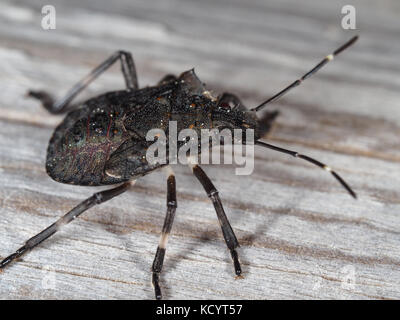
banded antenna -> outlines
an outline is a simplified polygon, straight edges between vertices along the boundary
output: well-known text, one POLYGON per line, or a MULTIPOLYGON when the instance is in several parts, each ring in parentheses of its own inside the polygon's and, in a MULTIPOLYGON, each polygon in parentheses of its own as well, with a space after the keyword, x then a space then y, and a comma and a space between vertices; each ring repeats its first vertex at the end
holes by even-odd
POLYGON ((259 105, 250 111, 258 111, 265 107, 268 104, 275 101, 284 95, 288 92, 295 87, 299 86, 303 81, 310 77, 319 70, 325 65, 329 62, 333 60, 335 56, 336 56, 356 42, 359 36, 355 36, 347 42, 332 53, 327 56, 313 68, 305 74, 302 77, 295 81, 287 87, 270 98, 263 102, 259 105))
MULTIPOLYGON (((357 41, 358 36, 354 36, 354 37, 326 57, 314 67, 299 79, 295 81, 287 87, 259 105, 250 111, 258 111, 265 107, 269 103, 274 102, 295 87, 299 86, 303 81, 310 77, 319 70, 325 65, 329 62, 333 60, 335 56, 339 54, 357 41)), ((357 197, 356 193, 352 189, 337 173, 328 166, 321 162, 310 157, 291 150, 286 149, 258 140, 255 144, 265 148, 271 149, 279 152, 288 154, 296 158, 302 159, 319 167, 332 174, 333 176, 352 197, 356 199, 357 197)))
POLYGON ((331 173, 334 177, 347 191, 353 198, 357 199, 357 195, 356 194, 352 189, 344 180, 344 179, 339 176, 335 171, 325 164, 308 156, 298 153, 298 152, 286 149, 257 140, 256 142, 255 140, 255 145, 257 145, 261 146, 265 148, 271 149, 279 152, 288 154, 296 158, 299 158, 311 163, 325 170, 326 171, 331 173))

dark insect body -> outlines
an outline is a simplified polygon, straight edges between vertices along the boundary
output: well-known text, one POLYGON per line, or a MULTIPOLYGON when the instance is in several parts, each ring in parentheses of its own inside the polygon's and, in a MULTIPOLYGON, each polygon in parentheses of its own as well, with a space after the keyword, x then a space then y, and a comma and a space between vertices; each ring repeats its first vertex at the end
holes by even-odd
MULTIPOLYGON (((52 113, 68 113, 64 120, 55 130, 50 140, 47 152, 46 169, 51 178, 59 182, 80 185, 94 186, 120 184, 115 188, 96 193, 82 202, 43 231, 26 241, 24 245, 0 262, 0 270, 16 259, 48 238, 92 206, 106 201, 126 191, 137 178, 163 166, 167 166, 167 210, 160 240, 152 267, 152 282, 157 300, 162 297, 159 279, 163 264, 168 236, 171 230, 177 206, 175 176, 168 164, 150 164, 146 158, 146 149, 154 142, 146 140, 146 134, 150 129, 159 128, 167 133, 169 129, 169 121, 177 121, 178 131, 189 128, 198 131, 202 129, 253 129, 255 133, 255 144, 305 160, 331 173, 348 192, 356 199, 356 194, 338 174, 326 165, 310 157, 260 141, 262 135, 267 129, 277 113, 270 113, 264 122, 257 118, 256 113, 267 104, 274 101, 309 77, 356 41, 358 37, 353 37, 348 42, 326 57, 312 69, 299 79, 255 108, 248 110, 234 94, 226 93, 214 98, 191 69, 176 77, 168 74, 156 86, 139 89, 134 63, 130 53, 122 51, 117 52, 101 64, 71 89, 63 99, 55 102, 51 95, 42 91, 29 91, 29 96, 39 99, 47 110, 52 113), (71 104, 72 100, 96 78, 119 59, 127 90, 109 92, 76 105, 71 104)), ((204 171, 196 164, 191 164, 192 171, 203 187, 214 205, 226 244, 230 251, 236 276, 241 277, 241 267, 236 249, 239 244, 224 211, 218 192, 204 171)))
POLYGON ((240 129, 252 128, 258 130, 255 112, 246 111, 239 107, 233 109, 225 102, 218 103, 206 90, 192 69, 183 73, 177 79, 171 76, 156 86, 142 89, 110 92, 86 101, 69 113, 55 131, 50 141, 47 154, 46 167, 48 173, 55 181, 72 184, 96 186, 114 184, 135 179, 161 166, 147 163, 146 152, 152 141, 146 141, 146 135, 149 130, 155 128, 163 130, 168 134, 169 126, 169 121, 176 121, 178 131, 189 128, 198 131, 198 137, 201 129, 221 128, 240 129))

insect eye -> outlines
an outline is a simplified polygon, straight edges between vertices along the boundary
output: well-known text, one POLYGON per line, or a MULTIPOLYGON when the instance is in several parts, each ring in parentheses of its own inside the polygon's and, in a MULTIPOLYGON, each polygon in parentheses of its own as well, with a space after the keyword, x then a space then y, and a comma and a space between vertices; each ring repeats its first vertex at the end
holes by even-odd
POLYGON ((218 106, 222 109, 226 110, 230 110, 231 109, 231 105, 230 107, 229 103, 224 102, 222 103, 218 106))

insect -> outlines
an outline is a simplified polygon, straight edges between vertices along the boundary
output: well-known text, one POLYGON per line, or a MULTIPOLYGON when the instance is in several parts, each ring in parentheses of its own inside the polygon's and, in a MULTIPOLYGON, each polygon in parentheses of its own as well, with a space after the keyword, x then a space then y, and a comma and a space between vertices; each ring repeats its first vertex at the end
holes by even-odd
MULTIPOLYGON (((193 70, 185 71, 178 77, 167 75, 157 85, 139 89, 133 58, 129 52, 118 51, 98 66, 88 75, 74 86, 62 99, 55 101, 49 93, 42 91, 29 91, 28 95, 39 100, 49 112, 55 114, 68 113, 62 122, 55 130, 50 140, 47 151, 46 170, 50 177, 56 181, 69 184, 91 186, 118 185, 111 189, 95 193, 90 197, 83 201, 51 225, 25 242, 23 246, 0 262, 0 270, 54 234, 85 211, 94 206, 107 201, 127 191, 136 179, 164 166, 169 168, 167 182, 167 209, 162 232, 152 267, 152 282, 156 298, 161 299, 160 275, 162 270, 168 237, 172 227, 177 206, 175 176, 168 164, 151 164, 146 160, 145 152, 150 142, 145 140, 146 132, 154 127, 167 131, 168 120, 177 120, 180 129, 190 127, 197 130, 211 127, 215 128, 244 129, 251 128, 255 130, 255 145, 291 155, 309 162, 331 173, 352 197, 356 198, 356 194, 342 178, 328 166, 308 156, 261 141, 262 126, 255 113, 276 100, 314 74, 337 55, 354 43, 359 38, 355 36, 321 61, 313 68, 284 89, 254 108, 247 110, 237 96, 226 92, 215 98, 208 92, 193 70), (95 79, 119 60, 126 85, 126 90, 108 92, 79 104, 71 104, 72 100, 95 79)), ((225 213, 217 190, 207 175, 198 164, 191 164, 192 170, 214 205, 224 239, 231 255, 236 276, 241 278, 242 272, 237 251, 238 241, 225 213)))

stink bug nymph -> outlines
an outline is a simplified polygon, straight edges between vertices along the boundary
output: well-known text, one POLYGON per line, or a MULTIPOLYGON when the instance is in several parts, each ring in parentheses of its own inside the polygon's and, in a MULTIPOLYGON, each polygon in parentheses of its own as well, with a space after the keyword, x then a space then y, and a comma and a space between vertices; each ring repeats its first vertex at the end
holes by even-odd
MULTIPOLYGON (((152 267, 152 282, 157 300, 162 297, 159 281, 165 255, 168 236, 171 230, 177 205, 176 196, 176 183, 174 173, 168 164, 150 164, 145 157, 145 151, 150 143, 144 138, 149 129, 156 128, 167 131, 169 120, 176 120, 180 129, 189 127, 198 130, 204 128, 254 129, 256 145, 291 155, 309 162, 331 173, 352 197, 356 198, 356 194, 340 176, 328 166, 308 156, 260 141, 265 125, 257 117, 256 112, 282 96, 308 78, 357 40, 357 35, 325 58, 307 73, 284 89, 256 107, 247 110, 237 96, 226 92, 214 98, 192 70, 184 72, 179 76, 167 75, 157 85, 139 89, 133 58, 129 52, 118 51, 97 67, 88 75, 74 86, 62 99, 55 101, 49 93, 42 91, 29 91, 28 95, 39 100, 50 113, 56 114, 67 113, 66 117, 53 133, 47 150, 46 171, 52 179, 64 183, 88 186, 119 185, 113 188, 96 193, 82 202, 51 225, 25 242, 23 246, 0 262, 0 270, 54 234, 89 208, 109 200, 128 190, 136 179, 164 166, 168 168, 167 189, 167 210, 160 240, 152 267), (108 92, 79 104, 71 104, 72 100, 94 80, 118 60, 121 64, 122 71, 126 84, 126 90, 108 92)), ((226 244, 230 251, 236 276, 241 277, 241 267, 236 249, 240 245, 224 211, 218 192, 209 178, 198 164, 191 164, 192 171, 203 187, 214 205, 226 244)), ((268 122, 274 121, 272 116, 268 122)))

